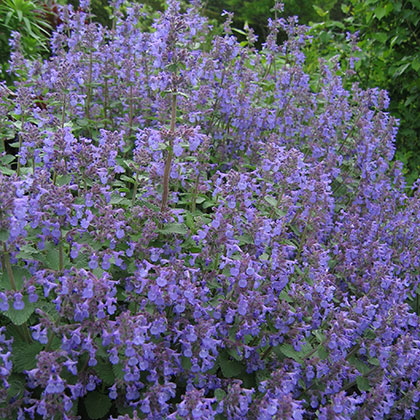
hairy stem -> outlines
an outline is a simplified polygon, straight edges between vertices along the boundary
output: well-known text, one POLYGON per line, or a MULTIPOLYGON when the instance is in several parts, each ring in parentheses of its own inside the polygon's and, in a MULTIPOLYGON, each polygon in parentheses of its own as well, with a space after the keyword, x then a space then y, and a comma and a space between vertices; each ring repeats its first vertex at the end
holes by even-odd
POLYGON ((196 209, 196 202, 198 193, 199 181, 199 174, 197 174, 194 186, 192 198, 191 203, 191 212, 193 213, 196 209))
POLYGON ((132 133, 133 119, 133 86, 134 85, 130 84, 129 93, 129 130, 128 137, 130 138, 132 133))
POLYGON ((132 198, 132 205, 134 206, 137 193, 138 187, 138 174, 136 171, 136 177, 134 185, 133 193, 132 198))
MULTIPOLYGON (((17 291, 17 287, 14 276, 11 264, 10 265, 10 260, 9 253, 7 249, 6 245, 3 241, 3 259, 6 269, 9 280, 12 290, 17 291)), ((17 327, 20 334, 28 344, 32 342, 32 341, 28 328, 28 327, 26 322, 21 325, 17 327)))
POLYGON ((20 176, 20 171, 21 167, 20 156, 19 157, 22 148, 23 136, 22 137, 24 122, 24 114, 22 111, 21 116, 21 124, 19 136, 19 146, 18 153, 17 172, 17 176, 20 176))
POLYGON ((64 256, 63 243, 62 238, 60 238, 59 249, 59 271, 62 271, 64 268, 64 256))
POLYGON ((163 189, 161 211, 163 211, 167 206, 168 199, 169 193, 169 183, 170 171, 172 162, 173 148, 173 139, 175 131, 176 115, 176 94, 172 93, 171 119, 170 128, 170 136, 169 141, 168 152, 166 161, 165 166, 163 178, 163 189))
POLYGON ((10 283, 11 287, 14 291, 17 291, 17 289, 16 285, 12 268, 10 263, 10 259, 8 251, 5 243, 3 241, 3 245, 4 259, 6 269, 10 283))
POLYGON ((88 78, 87 88, 86 107, 85 114, 87 119, 89 120, 90 118, 90 114, 91 94, 92 72, 92 66, 93 62, 92 57, 92 51, 90 51, 89 54, 89 59, 88 78))

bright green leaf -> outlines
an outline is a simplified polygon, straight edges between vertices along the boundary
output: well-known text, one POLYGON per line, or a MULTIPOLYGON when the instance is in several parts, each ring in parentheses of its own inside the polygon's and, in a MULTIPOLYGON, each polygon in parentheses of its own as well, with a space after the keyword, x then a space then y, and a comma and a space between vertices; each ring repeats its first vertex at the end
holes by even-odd
POLYGON ((416 59, 412 61, 411 65, 414 71, 415 70, 417 73, 420 69, 420 58, 416 58, 416 59))
POLYGON ((325 17, 327 16, 329 12, 327 11, 325 11, 320 7, 316 5, 311 6, 313 7, 317 14, 321 17, 325 17))

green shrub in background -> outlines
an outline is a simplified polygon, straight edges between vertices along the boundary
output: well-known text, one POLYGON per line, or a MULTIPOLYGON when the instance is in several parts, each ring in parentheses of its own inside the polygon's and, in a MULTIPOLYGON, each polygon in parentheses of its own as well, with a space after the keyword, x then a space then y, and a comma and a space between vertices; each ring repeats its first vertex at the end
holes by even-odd
MULTIPOLYGON (((358 61, 354 64, 357 72, 353 81, 358 81, 363 88, 374 87, 385 89, 390 93, 391 101, 389 111, 401 121, 397 141, 397 159, 403 161, 407 183, 411 185, 420 175, 420 0, 348 0, 344 3, 333 0, 285 0, 284 16, 298 15, 300 23, 312 25, 313 43, 306 53, 308 71, 316 71, 319 58, 331 59, 333 57, 346 58, 350 55, 357 55, 358 61), (358 33, 358 42, 352 48, 346 40, 348 32, 352 34, 358 33)), ((264 39, 267 31, 266 22, 272 14, 273 0, 207 0, 204 4, 207 15, 218 20, 222 10, 226 9, 235 13, 234 23, 238 29, 247 25, 253 27, 260 39, 264 39)))
POLYGON ((3 79, 9 80, 6 71, 8 67, 8 62, 10 54, 10 42, 13 31, 19 32, 21 37, 20 41, 23 52, 26 57, 32 57, 44 52, 48 52, 48 42, 51 26, 49 22, 49 15, 51 11, 45 4, 35 0, 2 0, 0 3, 0 57, 1 75, 3 79))
MULTIPOLYGON (((397 159, 404 162, 406 179, 410 186, 420 173, 420 0, 348 0, 344 3, 333 0, 285 0, 284 16, 299 15, 299 22, 312 25, 313 42, 306 53, 307 57, 306 63, 308 71, 316 72, 319 58, 346 57, 350 54, 358 56, 359 61, 355 63, 357 75, 353 81, 358 81, 363 88, 378 86, 389 91, 391 99, 390 112, 400 120, 400 126, 397 142, 397 159), (357 46, 361 51, 351 51, 351 47, 346 41, 346 32, 358 33, 357 46)), ((5 0, 0 3, 0 62, 3 78, 7 78, 5 73, 10 52, 9 44, 10 36, 14 29, 20 32, 22 46, 26 55, 30 57, 48 49, 48 36, 49 32, 48 15, 40 2, 35 0, 5 0)), ((260 40, 265 39, 267 31, 267 19, 273 15, 274 0, 208 0, 202 2, 204 12, 215 23, 223 21, 222 10, 234 11, 234 26, 240 30, 248 25, 254 29, 260 40)), ((104 25, 110 26, 112 18, 107 0, 92 0, 91 7, 97 21, 104 25)), ((163 0, 142 0, 151 11, 163 10, 163 0)), ((74 7, 78 7, 78 0, 68 0, 74 7)))
POLYGON ((313 25, 313 43, 310 49, 309 66, 315 66, 319 55, 329 58, 338 55, 342 57, 351 53, 357 55, 360 60, 354 64, 358 75, 357 81, 364 87, 378 87, 388 90, 391 98, 390 112, 401 120, 397 140, 397 159, 404 162, 407 182, 410 186, 419 176, 420 169, 420 0, 396 1, 374 0, 351 0, 340 7, 345 16, 341 21, 330 19, 313 25), (345 41, 347 31, 358 34, 358 52, 351 52, 349 46, 345 41))
MULTIPOLYGON (((222 22, 220 15, 222 10, 226 10, 234 12, 234 22, 238 27, 242 27, 246 24, 253 28, 261 41, 265 38, 268 32, 267 25, 267 19, 274 16, 272 11, 275 1, 273 0, 208 0, 203 3, 207 15, 222 22)), ((284 2, 284 16, 299 16, 299 22, 305 24, 312 22, 318 22, 324 19, 328 13, 333 19, 340 19, 342 13, 337 0, 290 0, 284 2), (327 11, 325 15, 320 14, 319 11, 327 11)))

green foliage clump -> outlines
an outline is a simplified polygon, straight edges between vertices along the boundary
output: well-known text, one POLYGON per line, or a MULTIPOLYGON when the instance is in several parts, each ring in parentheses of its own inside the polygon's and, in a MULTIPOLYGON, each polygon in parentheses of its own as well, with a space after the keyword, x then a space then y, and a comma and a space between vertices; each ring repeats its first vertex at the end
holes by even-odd
POLYGON ((358 61, 354 63, 358 81, 364 88, 377 86, 388 91, 391 99, 390 112, 400 120, 400 127, 397 139, 397 158, 405 163, 407 183, 411 184, 418 178, 420 171, 420 121, 418 117, 420 113, 420 0, 400 1, 373 0, 369 1, 352 0, 340 6, 345 17, 342 21, 330 20, 313 25, 313 42, 309 56, 309 66, 315 67, 319 56, 330 58, 338 55, 342 58, 355 55, 358 61), (351 47, 346 41, 346 32, 357 33, 358 42, 351 47))
POLYGON ((25 56, 30 57, 36 56, 43 51, 48 51, 48 42, 51 26, 49 22, 52 12, 47 6, 42 4, 36 0, 2 0, 0 3, 0 63, 2 76, 6 78, 6 71, 8 67, 8 62, 10 54, 10 42, 13 32, 18 32, 20 35, 20 42, 25 56))

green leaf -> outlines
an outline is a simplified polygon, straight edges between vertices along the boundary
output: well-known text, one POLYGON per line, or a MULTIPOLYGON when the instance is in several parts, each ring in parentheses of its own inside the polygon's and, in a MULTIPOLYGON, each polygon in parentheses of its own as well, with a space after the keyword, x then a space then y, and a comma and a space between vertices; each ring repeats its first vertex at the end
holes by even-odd
POLYGON ((7 393, 9 399, 12 398, 18 399, 23 398, 23 394, 25 389, 25 379, 23 375, 21 374, 12 374, 8 379, 9 387, 7 393))
POLYGON ((111 402, 108 396, 95 391, 89 393, 84 400, 85 407, 88 414, 91 419, 99 419, 105 416, 108 412, 111 406, 111 402))
POLYGON ((238 237, 240 238, 236 238, 239 240, 239 245, 250 245, 254 244, 254 240, 251 235, 245 233, 242 235, 238 237))
POLYGON ((90 122, 88 119, 83 118, 83 119, 78 120, 77 123, 80 127, 85 127, 89 126, 90 122))
POLYGON ((197 204, 201 204, 208 199, 207 198, 206 196, 200 196, 196 197, 196 200, 195 200, 197 204))
POLYGON ((230 356, 234 359, 238 361, 244 360, 242 354, 239 353, 237 348, 228 348, 227 351, 230 356))
POLYGON ((94 366, 94 370, 95 370, 98 376, 103 382, 106 385, 112 385, 115 381, 115 376, 112 365, 109 361, 104 361, 102 358, 98 358, 98 363, 94 366))
POLYGON ((416 58, 416 59, 412 61, 411 65, 414 71, 418 72, 420 69, 420 58, 416 58))
POLYGON ((2 164, 6 165, 14 161, 15 160, 15 156, 11 155, 5 155, 1 157, 0 160, 2 164))
POLYGON ((277 346, 277 347, 283 355, 296 361, 300 363, 302 362, 302 352, 299 352, 295 350, 291 344, 281 344, 283 345, 277 346))
POLYGON ((37 249, 32 246, 28 244, 25 244, 20 247, 19 255, 18 253, 19 258, 24 259, 32 260, 37 258, 37 255, 39 255, 39 251, 37 249))
POLYGON ((183 224, 179 223, 167 223, 163 228, 158 231, 164 234, 169 234, 173 233, 183 235, 187 235, 188 231, 187 227, 183 224))
POLYGON ((67 175, 62 175, 58 177, 56 182, 58 186, 68 185, 72 179, 72 175, 70 174, 65 174, 67 175))
POLYGON ((13 346, 12 360, 13 362, 13 370, 16 372, 22 372, 25 370, 30 370, 36 368, 36 357, 43 347, 43 345, 38 342, 28 343, 17 342, 17 344, 13 346))
POLYGON ((188 227, 189 228, 193 230, 195 227, 194 223, 194 219, 191 213, 188 212, 186 215, 185 219, 185 223, 188 227))
POLYGON ((120 363, 112 365, 112 369, 116 379, 118 379, 123 380, 125 374, 123 370, 122 365, 123 364, 120 363))
POLYGON ((277 201, 274 197, 270 196, 266 196, 265 195, 264 200, 272 206, 275 207, 277 207, 277 201))
POLYGON ((348 359, 349 363, 357 369, 362 375, 367 373, 370 371, 370 367, 364 362, 359 359, 355 356, 353 356, 348 359))
POLYGON ((129 177, 126 175, 122 174, 120 177, 121 180, 134 184, 136 182, 134 178, 130 177, 129 177))
POLYGON ((397 41, 399 37, 399 35, 397 35, 393 37, 390 42, 390 47, 392 48, 397 41))
POLYGON ((380 7, 380 6, 376 8, 375 7, 374 14, 378 20, 381 20, 386 14, 386 9, 384 7, 380 7))
POLYGON ((213 207, 216 203, 214 201, 210 200, 204 202, 202 207, 205 209, 210 208, 208 207, 213 207))
POLYGON ((244 368, 242 364, 235 360, 231 360, 226 352, 221 352, 218 358, 220 367, 225 378, 232 378, 237 377, 243 372, 244 368))
POLYGON ((345 14, 347 14, 350 10, 350 6, 343 4, 342 3, 341 8, 342 12, 345 14))
POLYGON ((219 388, 214 391, 214 395, 218 402, 222 401, 225 397, 227 395, 225 391, 223 389, 219 388))
POLYGON ((369 361, 369 363, 375 366, 380 366, 380 363, 378 359, 376 358, 371 358, 367 361, 369 361))
POLYGON ((325 17, 327 16, 329 12, 328 11, 324 11, 323 9, 316 5, 311 6, 313 7, 317 14, 321 17, 325 17))
POLYGON ((4 229, 3 229, 1 230, 0 231, 0 241, 7 241, 9 237, 9 231, 4 229))
POLYGON ((244 31, 240 29, 234 28, 232 28, 232 31, 234 31, 244 36, 247 36, 247 33, 244 31))
POLYGON ((14 170, 4 167, 0 167, 0 172, 1 172, 5 175, 12 175, 16 172, 14 170))
POLYGON ((52 243, 50 242, 45 246, 46 252, 46 257, 44 261, 46 265, 46 267, 51 269, 54 270, 59 270, 59 248, 52 243))
POLYGON ((267 253, 264 253, 260 255, 259 259, 262 261, 268 261, 270 257, 267 253))
MULTIPOLYGON (((17 289, 20 290, 23 286, 25 279, 30 279, 32 276, 28 270, 24 268, 17 266, 13 266, 12 269, 14 281, 17 289)), ((1 278, 1 282, 0 283, 1 287, 7 290, 12 290, 11 281, 10 283, 9 278, 6 272, 4 272, 1 278)))
POLYGON ((181 364, 183 368, 187 371, 189 371, 191 369, 192 365, 190 358, 184 357, 186 356, 181 356, 181 364))
POLYGON ((10 304, 8 311, 2 312, 1 313, 11 320, 14 325, 21 325, 25 323, 33 313, 35 309, 35 305, 32 303, 30 303, 27 296, 24 296, 22 300, 25 304, 25 306, 22 310, 18 310, 14 309, 13 304, 10 304))
POLYGON ((371 387, 370 386, 368 379, 362 376, 359 376, 356 378, 356 382, 358 387, 360 391, 369 391, 371 387))
POLYGON ((372 37, 381 43, 385 44, 388 39, 388 34, 384 32, 377 32, 373 34, 372 37))
POLYGON ((324 347, 321 346, 316 352, 315 354, 322 360, 323 360, 327 359, 329 354, 324 347))

